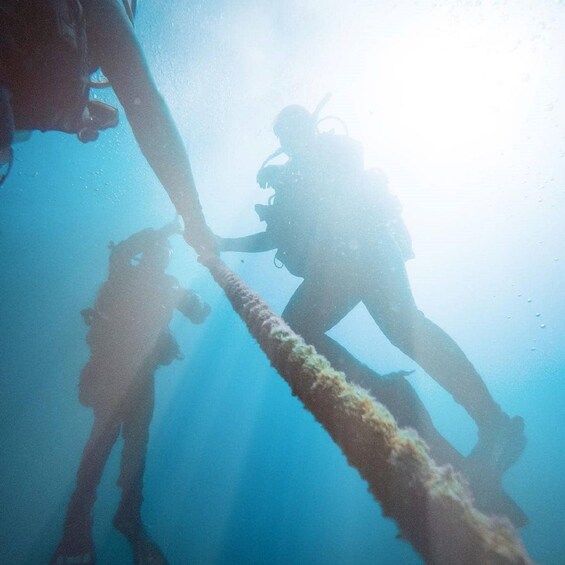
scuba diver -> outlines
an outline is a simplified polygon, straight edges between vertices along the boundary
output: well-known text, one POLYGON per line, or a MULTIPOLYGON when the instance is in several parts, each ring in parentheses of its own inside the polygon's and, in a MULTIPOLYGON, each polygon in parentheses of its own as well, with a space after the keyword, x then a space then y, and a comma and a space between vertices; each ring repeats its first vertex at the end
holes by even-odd
POLYGON ((120 101, 141 150, 185 223, 185 239, 198 252, 217 252, 215 238, 205 222, 194 181, 188 155, 165 102, 159 92, 134 31, 133 24, 137 1, 132 0, 0 0, 0 184, 6 179, 13 161, 12 145, 22 137, 22 131, 60 131, 76 134, 82 142, 94 141, 101 130, 118 125, 117 110, 106 104, 89 98, 90 87, 111 85, 120 101), (109 81, 103 84, 92 83, 90 76, 99 68, 109 81))
POLYGON ((417 363, 464 407, 478 427, 478 443, 465 461, 466 476, 472 481, 488 474, 494 487, 500 484, 500 477, 519 457, 525 448, 524 423, 521 417, 507 415, 493 399, 481 377, 454 340, 419 310, 413 297, 404 262, 413 257, 410 236, 401 217, 401 205, 389 191, 384 173, 364 169, 362 146, 348 136, 318 130, 318 114, 327 96, 313 113, 298 105, 288 106, 280 112, 274 123, 274 131, 281 147, 266 159, 257 175, 258 185, 275 189, 267 205, 257 205, 256 210, 261 220, 267 223, 266 231, 239 238, 218 238, 220 251, 260 252, 277 249, 275 261, 303 280, 283 312, 283 317, 290 327, 325 355, 340 371, 349 372, 343 355, 336 351, 335 343, 325 334, 361 302, 390 342, 417 363), (272 159, 284 153, 288 159, 284 164, 268 164, 272 159))
POLYGON ((80 312, 89 328, 87 340, 91 353, 89 361, 80 373, 79 402, 94 410, 94 423, 77 472, 77 482, 67 510, 62 538, 51 560, 52 565, 67 565, 72 563, 95 564, 92 530, 92 512, 96 498, 96 490, 111 451, 120 433, 124 440, 118 484, 121 489, 121 501, 113 521, 114 527, 126 537, 131 545, 134 563, 166 564, 166 560, 157 544, 150 537, 142 521, 141 515, 143 478, 150 425, 154 406, 154 373, 160 367, 182 358, 179 345, 167 327, 176 308, 196 325, 203 323, 211 310, 195 292, 181 288, 176 278, 165 273, 172 252, 167 239, 174 233, 181 233, 176 222, 157 230, 145 229, 116 245, 110 244, 109 277, 97 294, 95 306, 80 312))

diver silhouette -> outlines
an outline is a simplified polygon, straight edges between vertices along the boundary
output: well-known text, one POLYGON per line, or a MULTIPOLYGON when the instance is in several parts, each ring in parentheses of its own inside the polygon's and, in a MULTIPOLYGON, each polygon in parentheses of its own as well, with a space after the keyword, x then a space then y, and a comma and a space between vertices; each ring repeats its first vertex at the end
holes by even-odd
POLYGON ((143 477, 150 424, 154 406, 154 373, 160 367, 182 358, 177 341, 167 328, 175 308, 194 323, 203 323, 211 310, 195 292, 181 288, 176 278, 165 273, 171 254, 168 237, 180 231, 176 222, 157 230, 146 229, 111 247, 108 279, 100 289, 94 307, 81 312, 89 328, 87 340, 92 355, 80 375, 79 401, 94 410, 94 423, 78 469, 76 487, 68 506, 62 539, 51 561, 52 564, 95 563, 92 533, 92 512, 96 497, 96 490, 111 451, 120 433, 124 440, 118 484, 121 489, 121 500, 113 524, 131 543, 134 563, 167 563, 158 546, 148 535, 141 518, 143 477))
POLYGON ((410 237, 401 216, 401 205, 388 189, 386 179, 382 172, 365 170, 361 145, 346 135, 318 132, 319 106, 312 114, 302 106, 293 105, 283 109, 275 120, 274 131, 280 142, 280 148, 268 158, 258 172, 257 181, 262 188, 270 187, 276 191, 267 205, 256 205, 257 214, 267 223, 266 231, 239 238, 218 238, 220 250, 254 252, 277 249, 275 259, 286 266, 291 273, 304 279, 284 309, 283 318, 298 333, 339 365, 340 356, 325 334, 361 301, 390 342, 415 361, 465 408, 478 427, 478 443, 465 462, 468 477, 472 480, 488 474, 499 484, 500 477, 520 456, 525 446, 524 425, 521 416, 509 417, 493 399, 481 377, 455 341, 418 309, 412 294, 404 262, 413 256, 410 237), (289 158, 283 165, 268 165, 270 159, 284 153, 289 158))
POLYGON ((204 219, 187 153, 166 104, 158 90, 133 27, 137 0, 0 0, 0 184, 6 179, 13 160, 12 143, 26 137, 21 132, 33 130, 75 133, 82 142, 94 141, 102 130, 116 126, 118 122, 117 110, 102 102, 90 99, 89 92, 92 87, 102 85, 90 81, 91 74, 100 68, 119 99, 141 150, 185 223, 185 240, 199 252, 216 252, 215 240, 204 219))

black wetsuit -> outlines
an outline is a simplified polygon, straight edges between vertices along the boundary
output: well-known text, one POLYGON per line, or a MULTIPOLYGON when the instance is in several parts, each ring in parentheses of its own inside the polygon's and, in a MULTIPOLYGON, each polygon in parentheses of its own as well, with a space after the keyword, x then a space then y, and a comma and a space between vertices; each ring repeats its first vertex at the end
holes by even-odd
POLYGON ((315 344, 361 301, 390 342, 415 361, 462 404, 481 429, 500 419, 502 412, 492 398, 480 376, 455 342, 418 309, 412 294, 405 267, 405 253, 388 224, 396 212, 384 190, 367 180, 359 145, 345 137, 322 133, 304 154, 293 156, 278 172, 279 185, 268 221, 267 233, 279 251, 277 255, 293 273, 304 278, 283 312, 283 317, 293 329, 315 344))

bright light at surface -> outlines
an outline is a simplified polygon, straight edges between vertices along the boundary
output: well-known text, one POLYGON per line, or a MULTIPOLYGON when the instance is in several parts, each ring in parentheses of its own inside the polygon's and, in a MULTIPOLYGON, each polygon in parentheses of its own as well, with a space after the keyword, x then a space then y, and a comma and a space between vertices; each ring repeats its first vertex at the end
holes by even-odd
POLYGON ((421 166, 428 162, 443 165, 460 165, 478 161, 491 163, 517 135, 518 124, 522 123, 529 97, 528 82, 532 56, 521 43, 519 33, 508 24, 501 26, 485 17, 480 20, 434 14, 412 26, 388 41, 385 50, 380 45, 374 54, 375 63, 371 66, 369 60, 359 86, 369 104, 372 97, 375 117, 366 132, 368 139, 386 136, 388 141, 404 153, 404 157, 421 166))
MULTIPOLYGON (((565 15, 551 0, 517 0, 513 3, 448 0, 407 3, 373 2, 369 0, 284 3, 233 3, 220 12, 208 5, 184 11, 181 0, 173 0, 167 20, 177 33, 161 33, 161 49, 150 52, 158 80, 189 148, 201 200, 209 223, 221 236, 240 235, 264 229, 253 210, 254 203, 265 201, 269 194, 258 189, 254 179, 259 165, 277 145, 270 124, 284 105, 298 103, 312 110, 328 90, 334 94, 321 115, 333 114, 344 120, 352 137, 364 145, 366 167, 380 167, 389 178, 391 190, 400 197, 414 237, 420 241, 427 226, 444 224, 442 211, 448 206, 450 214, 470 215, 473 206, 492 209, 539 181, 538 159, 558 158, 562 144, 560 129, 565 113, 559 101, 561 97, 565 15)), ((322 126, 344 132, 338 123, 328 122, 322 126)), ((163 16, 157 7, 154 17, 163 16)))

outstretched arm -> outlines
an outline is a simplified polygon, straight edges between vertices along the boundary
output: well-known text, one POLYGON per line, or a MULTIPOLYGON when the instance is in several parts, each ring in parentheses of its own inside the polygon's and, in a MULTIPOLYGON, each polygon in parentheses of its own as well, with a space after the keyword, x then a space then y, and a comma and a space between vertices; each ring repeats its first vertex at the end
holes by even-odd
POLYGON ((245 252, 250 252, 252 253, 268 251, 277 248, 269 232, 265 231, 251 235, 237 238, 217 238, 220 251, 245 252))
POLYGON ((84 3, 89 42, 94 58, 110 81, 123 107, 136 139, 145 157, 169 195, 178 212, 183 218, 185 225, 185 240, 199 252, 208 251, 216 252, 215 239, 205 222, 194 181, 188 155, 165 102, 158 91, 131 23, 121 2, 116 0, 89 0, 84 3))

